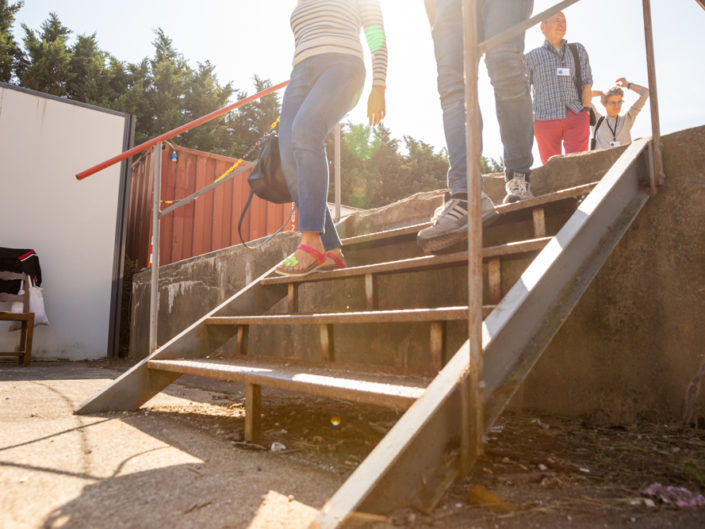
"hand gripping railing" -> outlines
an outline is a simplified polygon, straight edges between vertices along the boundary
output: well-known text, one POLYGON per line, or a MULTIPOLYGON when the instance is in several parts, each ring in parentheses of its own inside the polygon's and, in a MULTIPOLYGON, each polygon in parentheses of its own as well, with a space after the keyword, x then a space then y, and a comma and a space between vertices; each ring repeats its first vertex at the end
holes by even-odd
MULTIPOLYGON (((482 441, 484 433, 482 397, 482 265, 481 257, 482 239, 481 204, 481 145, 480 114, 478 102, 478 64, 482 54, 516 36, 579 0, 565 0, 537 15, 483 42, 478 42, 477 16, 479 0, 462 0, 463 17, 466 110, 466 147, 468 155, 468 216, 475 221, 468 223, 468 243, 469 341, 470 351, 469 364, 461 392, 462 407, 461 472, 466 473, 482 452, 482 441)), ((656 186, 662 184, 663 172, 660 139, 660 130, 653 43, 650 0, 642 0, 652 123, 652 164, 650 178, 652 194, 656 192, 656 186)))

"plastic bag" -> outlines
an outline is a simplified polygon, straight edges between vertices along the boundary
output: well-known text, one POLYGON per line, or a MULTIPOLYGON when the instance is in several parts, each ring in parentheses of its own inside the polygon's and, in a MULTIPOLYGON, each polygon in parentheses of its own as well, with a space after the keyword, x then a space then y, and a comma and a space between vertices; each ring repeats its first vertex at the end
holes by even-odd
MULTIPOLYGON (((45 310, 42 289, 42 287, 30 286, 30 312, 34 312, 34 326, 43 325, 50 325, 45 310)), ((23 302, 19 301, 14 301, 11 306, 10 312, 15 313, 23 313, 23 302)), ((21 329, 21 322, 13 322, 7 330, 14 331, 21 329)), ((24 291, 22 289, 19 294, 22 295, 24 291)))

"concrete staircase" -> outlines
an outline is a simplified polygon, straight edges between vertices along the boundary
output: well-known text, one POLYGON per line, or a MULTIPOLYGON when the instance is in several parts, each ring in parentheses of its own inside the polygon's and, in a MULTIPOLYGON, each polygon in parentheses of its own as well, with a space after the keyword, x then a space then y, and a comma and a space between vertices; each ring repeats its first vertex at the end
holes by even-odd
MULTIPOLYGON (((354 511, 379 512, 405 504, 430 510, 459 472, 458 449, 460 434, 460 386, 466 374, 469 357, 467 342, 467 254, 461 246, 441 255, 422 255, 415 242, 416 234, 426 223, 356 236, 343 240, 349 268, 313 274, 304 278, 276 277, 270 270, 179 334, 79 408, 79 413, 137 408, 184 373, 246 383, 246 440, 257 440, 260 434, 261 386, 271 387, 409 410, 334 496, 316 521, 318 527, 337 527, 354 511)), ((633 143, 600 181, 544 194, 528 201, 498 206, 499 220, 484 231, 483 345, 484 417, 489 429, 649 196, 648 140, 633 143)))

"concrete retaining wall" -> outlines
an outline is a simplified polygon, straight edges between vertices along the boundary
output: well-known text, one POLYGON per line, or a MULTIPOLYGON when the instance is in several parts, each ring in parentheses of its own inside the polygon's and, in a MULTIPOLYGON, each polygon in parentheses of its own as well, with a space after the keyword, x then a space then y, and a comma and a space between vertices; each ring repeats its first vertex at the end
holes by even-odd
MULTIPOLYGON (((666 179, 656 196, 651 198, 606 263, 532 372, 513 405, 568 415, 585 414, 598 422, 633 421, 642 418, 675 420, 680 418, 686 390, 705 354, 705 184, 705 126, 669 135, 663 138, 666 179)), ((705 407, 702 395, 699 404, 701 412, 705 407)))

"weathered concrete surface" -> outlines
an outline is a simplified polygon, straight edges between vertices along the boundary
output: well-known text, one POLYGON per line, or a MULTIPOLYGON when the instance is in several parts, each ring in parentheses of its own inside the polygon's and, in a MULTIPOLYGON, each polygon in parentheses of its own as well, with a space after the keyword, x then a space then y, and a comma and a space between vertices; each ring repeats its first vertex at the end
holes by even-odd
MULTIPOLYGON (((671 420, 678 419, 685 390, 705 350, 705 327, 702 322, 705 288, 705 207, 705 126, 664 137, 664 161, 667 179, 657 195, 650 200, 554 340, 512 403, 514 407, 568 415, 588 414, 602 421, 630 421, 646 415, 671 420)), ((160 343, 177 333, 235 291, 241 269, 256 266, 262 272, 293 249, 296 236, 288 235, 265 248, 253 264, 246 264, 255 254, 236 248, 227 249, 227 258, 213 254, 164 267, 160 324, 160 343), (219 289, 225 276, 230 282, 224 291, 219 289), (210 282, 208 288, 202 288, 199 282, 210 282)), ((623 147, 592 153, 583 153, 554 158, 533 173, 532 186, 536 195, 599 180, 623 151, 623 147)), ((345 236, 423 222, 442 201, 442 191, 419 194, 389 206, 355 214, 345 219, 340 230, 345 236)), ((428 286, 409 283, 407 279, 389 278, 379 286, 383 308, 432 305, 430 296, 440 297, 444 302, 463 303, 464 281, 462 273, 446 274, 437 271, 428 286)), ((364 292, 360 284, 348 279, 333 293, 312 284, 301 287, 301 311, 315 311, 314 301, 330 310, 364 310, 364 292)), ((389 363, 414 367, 427 360, 427 337, 422 333, 409 333, 391 345, 389 363)), ((314 359, 318 353, 317 336, 306 330, 291 332, 283 327, 272 330, 252 330, 250 339, 255 347, 261 334, 269 334, 269 340, 291 340, 304 358, 314 359), (313 344, 307 350, 304 345, 307 331, 313 344)), ((146 352, 148 295, 141 295, 133 313, 133 325, 145 345, 131 349, 140 357, 146 352)), ((370 346, 363 341, 366 328, 360 327, 336 332, 336 343, 357 340, 360 354, 388 346, 383 336, 370 346)), ((485 189, 496 202, 504 195, 502 175, 485 176, 485 189)), ((520 226, 508 226, 487 232, 487 243, 496 244, 520 226)), ((503 286, 508 288, 507 279, 519 277, 521 262, 515 261, 503 265, 503 286)), ((148 294, 148 274, 137 277, 136 288, 148 294)), ((448 332, 450 342, 463 334, 463 328, 457 326, 448 332)), ((348 360, 366 361, 363 357, 348 360)))
MULTIPOLYGON (((528 378, 514 405, 569 415, 586 414, 601 422, 637 420, 641 417, 672 419, 680 418, 687 386, 696 372, 705 352, 705 151, 705 126, 668 135, 663 138, 666 180, 655 197, 651 198, 606 263, 528 378)), ((705 411, 705 400, 701 394, 699 405, 702 416, 705 411)))
POLYGON ((147 528, 158 529, 245 528, 252 529, 305 527, 326 499, 340 485, 340 478, 332 473, 312 469, 271 453, 237 449, 229 442, 165 417, 149 415, 149 406, 188 406, 196 402, 211 402, 211 393, 175 385, 145 405, 141 412, 96 416, 76 416, 71 414, 78 404, 103 387, 115 376, 114 372, 81 364, 34 363, 30 369, 2 363, 0 372, 0 528, 5 529, 26 529, 147 528))
MULTIPOLYGON (((159 273, 158 344, 162 345, 200 317, 241 289, 295 250, 299 235, 290 231, 278 235, 269 243, 261 247, 249 249, 239 245, 184 260, 161 267, 159 273)), ((131 313, 130 355, 139 359, 148 355, 149 344, 149 320, 151 271, 137 273, 133 278, 131 313)))
MULTIPOLYGON (((297 243, 297 234, 283 232, 261 248, 250 250, 241 246, 235 246, 161 267, 159 285, 160 299, 159 308, 158 343, 163 344, 176 335, 198 318, 235 293, 293 251, 297 243)), ((341 237, 347 237, 426 222, 443 200, 444 190, 416 194, 389 205, 369 210, 359 211, 345 217, 338 226, 341 237)), ((532 177, 532 186, 536 195, 600 179, 624 148, 616 148, 586 156, 582 154, 554 158, 545 166, 536 169, 532 177)), ((134 275, 131 310, 130 355, 137 358, 145 357, 148 351, 149 337, 149 291, 150 271, 144 271, 134 275)), ((500 204, 505 194, 503 174, 484 175, 485 190, 495 203, 500 204)))
MULTIPOLYGON (((428 221, 436 208, 442 203, 445 192, 440 190, 415 194, 392 204, 368 210, 360 211, 345 217, 338 226, 341 237, 350 237, 355 235, 411 225, 428 221)), ((581 153, 552 158, 546 165, 537 168, 532 172, 531 187, 534 194, 538 195, 599 180, 603 176, 626 147, 620 147, 592 153, 581 153)), ((500 173, 484 175, 484 190, 495 204, 501 204, 506 193, 504 175, 500 173)))

